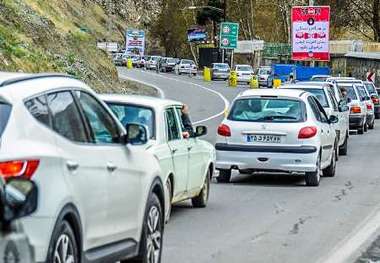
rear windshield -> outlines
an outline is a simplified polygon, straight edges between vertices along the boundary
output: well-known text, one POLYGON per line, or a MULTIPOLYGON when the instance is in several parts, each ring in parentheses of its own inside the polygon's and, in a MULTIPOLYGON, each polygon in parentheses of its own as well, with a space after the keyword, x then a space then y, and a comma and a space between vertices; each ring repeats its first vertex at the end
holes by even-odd
POLYGON ((369 83, 365 83, 365 85, 367 89, 367 91, 371 94, 375 94, 377 93, 375 87, 374 88, 373 84, 369 83))
POLYGON ((176 59, 170 58, 172 59, 168 59, 167 62, 168 63, 176 63, 176 59))
POLYGON ((182 60, 182 62, 180 63, 185 64, 196 64, 191 60, 182 60))
POLYGON ((260 70, 259 68, 258 74, 263 75, 270 75, 271 73, 271 69, 261 68, 260 70))
POLYGON ((313 81, 317 81, 322 82, 326 81, 328 77, 326 76, 315 76, 310 79, 313 81))
POLYGON ((306 91, 311 93, 316 96, 321 105, 325 108, 328 108, 329 106, 327 98, 325 93, 323 89, 303 89, 306 91))
POLYGON ((214 66, 212 67, 219 69, 225 69, 229 68, 228 64, 214 64, 214 66))
POLYGON ((1 102, 0 103, 0 139, 5 129, 9 119, 11 111, 11 105, 1 102))
POLYGON ((261 98, 240 99, 235 102, 230 113, 228 117, 229 120, 237 121, 260 122, 299 122, 304 121, 304 107, 302 102, 298 100, 287 99, 269 98, 265 98, 261 97, 261 98))
POLYGON ((251 72, 252 71, 252 67, 248 66, 238 66, 236 67, 238 71, 247 71, 251 72))
POLYGON ((107 102, 108 105, 123 125, 124 127, 130 123, 136 123, 141 125, 145 125, 149 131, 150 138, 153 139, 155 138, 154 115, 153 110, 147 107, 136 105, 121 104, 111 103, 107 102))

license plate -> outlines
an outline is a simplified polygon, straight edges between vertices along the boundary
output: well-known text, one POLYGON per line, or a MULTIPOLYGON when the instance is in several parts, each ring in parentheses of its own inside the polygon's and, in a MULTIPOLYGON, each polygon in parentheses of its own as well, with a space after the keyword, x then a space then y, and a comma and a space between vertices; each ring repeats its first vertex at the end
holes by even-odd
POLYGON ((247 135, 247 142, 252 142, 269 143, 281 143, 281 136, 275 135, 247 135))

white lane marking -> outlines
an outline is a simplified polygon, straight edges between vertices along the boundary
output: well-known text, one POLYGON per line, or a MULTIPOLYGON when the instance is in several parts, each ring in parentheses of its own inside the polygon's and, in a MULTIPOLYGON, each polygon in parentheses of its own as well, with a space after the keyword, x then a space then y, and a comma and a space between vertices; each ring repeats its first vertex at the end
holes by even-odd
POLYGON ((147 73, 148 73, 152 75, 171 80, 183 83, 192 85, 206 90, 217 95, 218 96, 222 99, 224 103, 224 107, 223 111, 220 112, 207 118, 194 122, 192 123, 195 125, 211 120, 225 114, 226 111, 228 110, 230 103, 221 93, 201 85, 195 83, 173 78, 159 74, 155 74, 147 71, 141 71, 147 73))
POLYGON ((327 257, 318 261, 320 263, 343 263, 348 262, 353 255, 358 252, 358 249, 364 244, 377 232, 380 227, 380 208, 378 208, 370 214, 361 224, 352 231, 350 235, 340 242, 332 251, 327 257))
POLYGON ((161 98, 165 98, 165 95, 162 89, 155 85, 147 82, 143 81, 127 76, 123 74, 124 73, 119 71, 119 73, 120 77, 125 79, 140 83, 144 85, 150 86, 155 89, 156 89, 159 94, 160 99, 161 98))

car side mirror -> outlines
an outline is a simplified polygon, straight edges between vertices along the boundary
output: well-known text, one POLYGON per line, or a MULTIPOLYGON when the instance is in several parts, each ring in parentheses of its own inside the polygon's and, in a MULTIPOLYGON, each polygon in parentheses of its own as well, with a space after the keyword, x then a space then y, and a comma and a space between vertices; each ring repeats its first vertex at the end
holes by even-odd
POLYGON ((127 135, 126 136, 126 142, 127 144, 136 145, 143 145, 147 143, 149 137, 147 129, 144 125, 142 125, 134 123, 128 123, 126 126, 127 135))
POLYGON ((36 211, 38 203, 38 192, 36 184, 33 181, 21 178, 10 179, 1 189, 1 200, 3 203, 3 210, 1 221, 8 224, 15 220, 29 215, 36 211))
POLYGON ((339 120, 337 116, 333 115, 331 115, 329 119, 330 124, 333 124, 338 122, 339 120))
POLYGON ((196 129, 195 133, 195 137, 199 137, 203 136, 207 134, 207 127, 205 126, 197 126, 196 129))

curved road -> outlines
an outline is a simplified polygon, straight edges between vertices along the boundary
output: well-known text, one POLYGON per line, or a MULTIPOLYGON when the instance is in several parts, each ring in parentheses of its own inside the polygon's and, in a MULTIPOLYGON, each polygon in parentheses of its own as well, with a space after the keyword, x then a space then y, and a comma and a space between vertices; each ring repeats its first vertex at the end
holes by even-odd
MULTIPOLYGON (((235 174, 231 184, 212 184, 208 207, 204 209, 193 209, 189 202, 182 203, 174 208, 172 218, 166 228, 163 259, 163 263, 211 263, 294 262, 327 262, 336 263, 360 244, 357 234, 361 234, 363 225, 376 215, 380 207, 380 165, 378 161, 380 153, 380 127, 363 136, 351 135, 349 143, 349 154, 338 161, 336 178, 323 178, 319 187, 315 188, 305 187, 302 177, 258 175, 252 176, 235 174)), ((136 70, 128 71, 120 69, 121 77, 125 76, 155 85, 162 89, 166 97, 182 101, 190 105, 193 121, 205 119, 224 110, 224 101, 220 96, 201 87, 211 88, 230 101, 245 88, 241 87, 234 89, 228 88, 224 82, 205 83, 199 78, 193 78, 136 70)), ((223 117, 221 116, 205 122, 209 129, 207 140, 214 143, 216 127, 223 117)), ((356 254, 350 259, 345 258, 342 262, 354 261, 356 254)))

